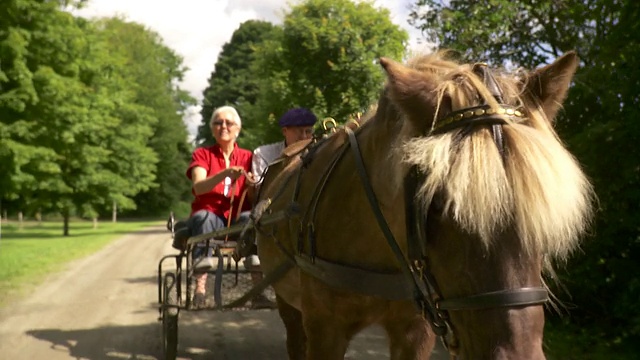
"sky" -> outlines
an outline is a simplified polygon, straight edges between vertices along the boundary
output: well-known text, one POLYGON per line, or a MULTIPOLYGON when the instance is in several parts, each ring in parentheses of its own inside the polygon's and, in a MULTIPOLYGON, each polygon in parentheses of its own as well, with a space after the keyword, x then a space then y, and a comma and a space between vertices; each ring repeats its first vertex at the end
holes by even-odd
MULTIPOLYGON (((208 83, 208 79, 213 70, 222 46, 230 40, 233 33, 243 22, 253 19, 265 20, 277 24, 281 24, 284 13, 290 1, 284 0, 182 0, 178 2, 166 0, 89 0, 88 6, 73 13, 85 17, 102 17, 121 16, 128 20, 139 23, 156 32, 162 37, 165 44, 184 59, 183 65, 189 68, 180 87, 190 93, 200 103, 202 99, 202 94, 208 83)), ((407 23, 411 0, 375 0, 376 5, 390 10, 391 20, 409 33, 411 46, 415 48, 419 47, 420 32, 407 23)), ((199 106, 189 108, 184 119, 190 134, 195 134, 201 121, 199 106)))

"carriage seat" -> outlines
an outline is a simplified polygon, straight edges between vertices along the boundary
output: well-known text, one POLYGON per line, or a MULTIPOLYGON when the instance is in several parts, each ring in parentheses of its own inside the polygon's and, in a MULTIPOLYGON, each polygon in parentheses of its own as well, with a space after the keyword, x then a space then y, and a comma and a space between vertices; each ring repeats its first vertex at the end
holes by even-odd
MULTIPOLYGON (((182 220, 175 223, 174 226, 173 238, 172 247, 178 250, 182 251, 186 249, 187 240, 192 236, 190 228, 187 225, 186 221, 182 220)), ((228 247, 220 246, 220 251, 224 253, 231 252, 236 248, 236 243, 234 239, 229 240, 233 245, 228 247)))
MULTIPOLYGON (((182 220, 181 221, 175 222, 173 226, 173 238, 172 247, 182 252, 186 249, 186 245, 188 240, 191 236, 191 230, 187 225, 186 221, 182 220)), ((237 261, 239 261, 239 258, 236 254, 236 245, 234 240, 231 246, 223 246, 219 244, 215 245, 216 249, 221 255, 226 257, 233 258, 237 261)), ((212 263, 208 260, 205 260, 202 265, 202 269, 207 269, 211 267, 212 263)), ((196 269, 198 266, 196 263, 196 269)))

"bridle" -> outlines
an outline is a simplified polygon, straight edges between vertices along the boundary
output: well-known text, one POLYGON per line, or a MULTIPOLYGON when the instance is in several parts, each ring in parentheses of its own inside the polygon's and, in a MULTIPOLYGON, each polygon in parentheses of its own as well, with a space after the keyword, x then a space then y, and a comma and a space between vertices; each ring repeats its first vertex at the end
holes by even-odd
MULTIPOLYGON (((426 250, 426 226, 427 216, 422 205, 416 202, 415 196, 418 184, 422 183, 427 174, 421 173, 415 166, 410 169, 404 181, 405 197, 405 207, 408 252, 407 257, 403 254, 388 225, 380 208, 366 171, 355 133, 347 128, 347 132, 356 163, 356 167, 372 210, 388 244, 401 265, 402 271, 410 281, 414 291, 414 301, 430 324, 435 334, 440 336, 452 356, 456 356, 458 349, 457 339, 449 315, 449 311, 488 309, 486 308, 525 307, 545 304, 549 299, 548 291, 543 287, 526 287, 488 292, 457 298, 444 298, 433 275, 430 271, 426 250)), ((506 155, 502 126, 508 121, 519 122, 523 120, 523 113, 515 107, 503 104, 502 93, 491 73, 484 64, 475 64, 472 71, 480 77, 499 104, 498 109, 485 104, 456 111, 447 115, 427 136, 443 133, 464 126, 467 133, 474 127, 481 125, 490 125, 493 139, 503 159, 506 155)))

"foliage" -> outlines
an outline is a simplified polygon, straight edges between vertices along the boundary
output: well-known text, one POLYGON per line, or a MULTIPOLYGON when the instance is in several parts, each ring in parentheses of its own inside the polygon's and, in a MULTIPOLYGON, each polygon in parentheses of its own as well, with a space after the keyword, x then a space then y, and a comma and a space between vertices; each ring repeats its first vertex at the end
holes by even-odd
POLYGON ((152 187, 137 193, 133 199, 137 207, 136 211, 127 212, 123 215, 157 215, 166 214, 181 201, 190 197, 190 184, 184 173, 190 159, 190 149, 185 140, 188 134, 181 118, 187 106, 195 104, 195 100, 182 90, 173 86, 174 82, 182 79, 185 70, 182 66, 182 58, 164 45, 159 35, 141 25, 125 21, 119 18, 108 18, 96 21, 113 57, 118 55, 126 66, 120 70, 129 81, 135 103, 147 107, 157 122, 152 123, 152 135, 147 138, 148 145, 155 153, 159 160, 156 164, 156 178, 152 187))
POLYGON ((436 43, 441 47, 459 50, 467 58, 476 61, 485 61, 496 64, 508 62, 529 68, 548 62, 569 49, 575 49, 582 55, 590 46, 589 39, 593 37, 599 24, 614 21, 610 18, 600 18, 600 11, 608 12, 602 1, 567 2, 550 0, 534 1, 484 0, 471 2, 460 0, 447 1, 433 0, 418 0, 411 15, 413 24, 422 31, 429 41, 436 43))
POLYGON ((576 49, 583 62, 565 105, 565 112, 557 119, 556 127, 592 179, 600 200, 593 235, 585 241, 581 252, 567 264, 568 273, 560 277, 573 297, 572 324, 579 326, 600 327, 603 342, 613 348, 637 343, 640 338, 640 315, 636 303, 640 297, 640 229, 637 225, 640 221, 640 152, 637 145, 640 140, 640 92, 640 22, 640 3, 629 0, 588 0, 577 2, 562 2, 550 0, 513 2, 500 0, 452 1, 418 0, 413 8, 412 22, 440 46, 457 50, 468 60, 483 60, 499 65, 533 67, 546 62, 567 50, 576 49))
POLYGON ((383 81, 383 74, 376 61, 381 55, 401 60, 408 34, 390 21, 388 10, 375 8, 371 1, 354 2, 349 0, 305 0, 293 6, 285 14, 283 26, 274 26, 259 22, 245 22, 234 34, 230 43, 226 44, 212 74, 209 88, 204 92, 203 123, 199 130, 199 139, 211 140, 208 122, 213 108, 226 104, 235 105, 243 119, 243 133, 238 143, 250 149, 266 143, 282 140, 276 121, 289 108, 300 106, 310 108, 320 118, 330 116, 344 122, 350 115, 367 110, 377 96, 383 81))
MULTIPOLYGON (((180 120, 180 112, 190 100, 171 83, 181 76, 180 58, 160 45, 156 34, 146 37, 158 49, 145 64, 145 74, 134 64, 144 58, 144 52, 134 58, 130 50, 118 48, 127 36, 137 39, 134 31, 125 34, 126 26, 114 27, 77 18, 59 8, 65 5, 81 6, 84 1, 65 1, 14 0, 6 2, 0 10, 0 144, 0 199, 13 210, 27 212, 60 212, 65 219, 64 234, 68 234, 68 220, 73 213, 92 218, 108 210, 115 201, 122 210, 136 208, 135 195, 158 186, 157 174, 159 157, 177 162, 182 172, 188 151, 185 126, 180 120), (109 43, 118 36, 124 37, 109 43), (163 136, 159 141, 154 135, 163 136)), ((184 190, 167 198, 178 202, 183 196, 184 190)), ((163 180, 175 175, 170 165, 163 180)), ((166 188, 172 186, 170 180, 159 183, 166 188)), ((138 42, 141 51, 150 50, 138 42)), ((164 205, 156 201, 151 206, 164 205)))
POLYGON ((382 55, 400 60, 404 54, 404 48, 408 38, 407 33, 391 22, 388 10, 374 7, 373 3, 365 1, 356 3, 348 0, 307 0, 293 6, 285 16, 281 35, 263 45, 257 67, 263 75, 259 102, 252 112, 252 116, 262 120, 264 125, 273 128, 274 120, 288 109, 297 106, 310 108, 319 118, 332 117, 344 123, 352 114, 366 111, 377 97, 384 79, 382 71, 376 61, 382 55))
POLYGON ((608 360, 612 359, 621 360, 631 360, 637 358, 637 348, 634 349, 635 344, 622 344, 612 347, 602 339, 607 338, 606 329, 597 326, 593 327, 585 327, 570 323, 569 321, 558 321, 558 319, 553 319, 553 321, 547 323, 545 327, 545 333, 543 347, 547 359, 552 360, 608 360))

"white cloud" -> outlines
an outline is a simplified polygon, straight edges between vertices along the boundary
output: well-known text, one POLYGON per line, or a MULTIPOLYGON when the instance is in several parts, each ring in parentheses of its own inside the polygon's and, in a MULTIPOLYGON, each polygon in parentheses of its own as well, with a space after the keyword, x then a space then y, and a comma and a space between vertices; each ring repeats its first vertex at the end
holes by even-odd
MULTIPOLYGON (((297 1, 275 0, 182 0, 178 2, 155 0, 90 0, 86 8, 73 12, 78 15, 88 17, 107 17, 119 15, 126 19, 140 23, 159 34, 163 38, 165 45, 172 49, 184 59, 184 65, 189 68, 180 86, 201 102, 203 90, 207 87, 209 76, 213 70, 222 46, 230 40, 233 33, 243 22, 252 19, 266 20, 275 23, 281 23, 283 13, 289 8, 289 4, 297 1)), ((392 16, 391 20, 409 32, 411 45, 416 46, 420 33, 407 24, 410 0, 376 0, 376 4, 388 8, 392 16)), ((191 134, 195 134, 200 121, 199 106, 188 110, 185 121, 191 134)))

